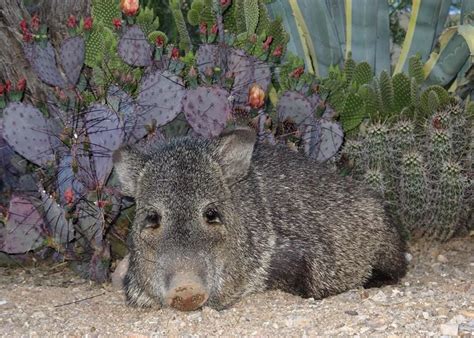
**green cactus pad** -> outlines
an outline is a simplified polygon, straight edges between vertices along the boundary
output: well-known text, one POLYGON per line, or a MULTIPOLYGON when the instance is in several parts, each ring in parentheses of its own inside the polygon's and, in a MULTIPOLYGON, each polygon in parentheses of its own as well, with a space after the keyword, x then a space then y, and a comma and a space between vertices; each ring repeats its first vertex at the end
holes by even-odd
POLYGON ((344 65, 344 71, 347 83, 351 83, 353 76, 355 71, 356 65, 355 61, 352 58, 350 54, 346 59, 344 65))
POLYGON ((256 32, 257 27, 259 19, 259 9, 258 0, 242 0, 243 2, 244 12, 245 16, 245 20, 247 31, 248 34, 252 34, 256 32))
POLYGON ((199 19, 200 21, 200 16, 198 11, 193 9, 192 9, 188 11, 187 16, 187 20, 190 25, 195 26, 199 25, 200 24, 199 19))
POLYGON ((160 36, 162 37, 164 41, 164 45, 166 45, 168 42, 168 38, 166 34, 164 32, 160 31, 154 31, 147 35, 147 37, 150 44, 155 45, 156 43, 156 39, 160 36))
POLYGON ((122 16, 118 5, 115 0, 92 0, 92 16, 94 19, 94 24, 100 22, 106 27, 112 29, 114 28, 113 21, 114 18, 121 18, 122 16))
POLYGON ((373 72, 370 65, 366 62, 361 62, 356 66, 353 73, 352 80, 353 83, 357 83, 359 86, 365 84, 369 83, 373 77, 373 72))
POLYGON ((159 18, 157 15, 155 18, 155 14, 153 9, 146 7, 142 8, 141 8, 139 13, 136 18, 136 25, 137 23, 146 35, 147 35, 154 31, 158 29, 160 25, 159 22, 159 18))
POLYGON ((379 86, 380 84, 380 91, 382 99, 383 105, 383 110, 386 114, 390 114, 391 113, 393 109, 394 91, 393 87, 392 80, 389 74, 388 74, 385 70, 381 72, 380 77, 379 86))
POLYGON ((424 80, 424 76, 423 65, 419 56, 413 56, 409 58, 408 70, 408 74, 410 78, 415 78, 416 82, 420 85, 424 80))
POLYGON ((340 115, 340 120, 342 124, 344 131, 347 132, 352 130, 358 127, 366 116, 364 108, 364 103, 362 99, 359 94, 355 93, 349 93, 346 97, 344 104, 343 110, 340 115))
POLYGON ((393 112, 400 113, 402 109, 410 105, 411 103, 410 83, 410 79, 403 73, 399 73, 394 75, 392 79, 394 95, 393 104, 393 112))
POLYGON ((361 86, 360 87, 358 91, 359 96, 363 99, 364 103, 365 110, 366 116, 370 117, 372 119, 376 119, 378 115, 378 107, 376 94, 374 90, 370 85, 366 84, 365 84, 361 86))
POLYGON ((104 56, 105 42, 103 31, 103 26, 97 22, 93 27, 93 28, 86 42, 86 48, 85 59, 84 63, 88 66, 92 68, 96 67, 100 65, 102 61, 104 56))

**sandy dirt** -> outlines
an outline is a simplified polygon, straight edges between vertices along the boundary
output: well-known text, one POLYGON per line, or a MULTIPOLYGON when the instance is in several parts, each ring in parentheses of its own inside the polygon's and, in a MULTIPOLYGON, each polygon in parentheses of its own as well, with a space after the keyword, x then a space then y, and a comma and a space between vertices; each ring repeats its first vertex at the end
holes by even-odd
POLYGON ((136 337, 155 335, 272 335, 286 336, 347 335, 357 334, 368 335, 449 335, 474 336, 474 236, 455 240, 443 244, 418 244, 411 249, 412 259, 408 275, 397 285, 371 289, 358 289, 321 300, 304 299, 277 291, 249 296, 230 309, 218 312, 207 307, 195 312, 185 313, 169 309, 157 310, 140 310, 127 307, 124 303, 122 292, 114 289, 111 284, 97 285, 78 277, 62 265, 30 268, 0 268, 0 334, 8 337, 24 335, 36 336, 55 335, 87 335, 91 337, 106 335, 136 337))

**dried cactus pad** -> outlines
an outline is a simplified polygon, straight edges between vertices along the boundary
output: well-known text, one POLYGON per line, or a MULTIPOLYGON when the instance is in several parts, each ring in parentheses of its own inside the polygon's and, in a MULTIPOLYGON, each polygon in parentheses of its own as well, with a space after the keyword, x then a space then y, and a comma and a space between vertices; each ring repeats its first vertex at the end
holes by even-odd
POLYGON ((343 131, 341 126, 336 122, 323 119, 319 119, 316 124, 306 126, 304 136, 305 152, 309 157, 313 158, 320 163, 324 162, 331 158, 336 154, 343 142, 343 131))
POLYGON ((97 183, 104 184, 109 175, 113 166, 111 156, 114 151, 119 148, 122 143, 124 137, 123 124, 119 116, 107 106, 99 104, 93 104, 89 109, 87 113, 87 120, 86 122, 87 132, 90 142, 90 148, 93 156, 95 167, 95 175, 97 183))
POLYGON ((138 126, 144 128, 145 125, 150 123, 154 120, 157 126, 162 126, 175 119, 177 115, 181 112, 182 104, 182 100, 186 92, 182 79, 170 72, 166 71, 155 71, 145 76, 140 85, 140 92, 137 99, 138 106, 140 107, 138 126))
POLYGON ((60 53, 60 59, 62 67, 68 80, 70 84, 75 85, 78 80, 84 63, 85 55, 85 43, 83 38, 79 36, 75 36, 77 37, 70 38, 64 41, 61 46, 60 53))
POLYGON ((213 68, 218 65, 219 53, 219 48, 217 45, 209 44, 201 44, 197 52, 197 65, 199 72, 201 76, 205 74, 206 69, 209 67, 213 68))
POLYGON ((41 80, 47 84, 52 86, 56 86, 62 88, 66 88, 67 84, 66 82, 57 68, 55 52, 53 47, 48 40, 45 47, 43 47, 38 43, 36 43, 30 47, 25 48, 25 53, 31 63, 33 68, 35 72, 41 80))
POLYGON ((229 94, 227 91, 221 88, 213 87, 199 87, 195 89, 188 90, 187 94, 183 100, 183 109, 187 120, 190 124, 195 132, 204 137, 214 137, 219 135, 225 127, 227 119, 231 112, 232 107, 228 98, 229 94))
POLYGON ((142 67, 152 65, 152 48, 147 39, 143 31, 136 24, 127 28, 125 32, 121 38, 118 45, 118 53, 124 62, 132 66, 138 66, 142 67))
POLYGON ((43 244, 43 230, 44 224, 41 216, 33 204, 26 198, 19 196, 13 196, 10 201, 8 213, 8 218, 5 227, 0 229, 3 232, 0 236, 2 238, 2 242, 0 242, 0 251, 12 254, 24 253, 28 251, 33 250, 39 247, 43 244))
POLYGON ((291 120, 293 122, 302 130, 308 125, 313 123, 314 119, 313 114, 313 108, 309 100, 305 96, 300 93, 293 91, 286 91, 281 97, 278 102, 277 110, 280 122, 283 122, 287 120, 291 120))
POLYGON ((44 116, 37 108, 25 103, 11 102, 8 105, 3 112, 3 130, 5 139, 14 150, 30 161, 40 166, 44 166, 50 161, 54 160, 54 155, 53 148, 50 141, 48 124, 44 116))
POLYGON ((44 212, 45 218, 47 222, 48 231, 52 238, 59 244, 64 244, 69 242, 74 239, 74 229, 71 221, 66 220, 65 213, 64 209, 60 207, 52 197, 47 195, 44 189, 41 193, 41 199, 44 212))

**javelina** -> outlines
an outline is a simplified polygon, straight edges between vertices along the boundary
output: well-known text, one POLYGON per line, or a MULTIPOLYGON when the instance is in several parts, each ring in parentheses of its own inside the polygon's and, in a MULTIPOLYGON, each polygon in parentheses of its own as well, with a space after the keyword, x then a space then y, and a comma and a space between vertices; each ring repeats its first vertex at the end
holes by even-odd
POLYGON ((128 303, 136 306, 169 305, 181 310, 194 310, 205 304, 218 309, 227 307, 248 294, 269 289, 278 289, 305 297, 321 298, 367 284, 374 276, 394 282, 404 275, 406 268, 403 242, 396 228, 390 224, 381 202, 358 185, 324 169, 301 155, 282 146, 254 145, 255 137, 251 130, 237 129, 213 140, 203 140, 184 138, 156 145, 153 150, 143 151, 131 148, 122 149, 113 155, 124 193, 134 197, 136 201, 136 215, 130 236, 130 266, 124 281, 128 303))

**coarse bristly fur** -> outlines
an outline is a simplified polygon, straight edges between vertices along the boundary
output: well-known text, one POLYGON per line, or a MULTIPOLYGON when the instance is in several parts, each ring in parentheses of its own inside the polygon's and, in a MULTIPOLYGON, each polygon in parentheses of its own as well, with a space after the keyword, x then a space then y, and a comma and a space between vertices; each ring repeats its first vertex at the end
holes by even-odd
POLYGON ((282 146, 254 145, 255 137, 252 130, 238 129, 213 140, 182 138, 160 143, 145 151, 134 148, 121 149, 114 155, 115 165, 124 193, 136 199, 136 215, 130 235, 130 266, 124 282, 128 303, 137 306, 161 306, 164 302, 163 296, 172 275, 180 271, 190 271, 200 277, 210 294, 206 305, 219 309, 226 308, 248 294, 271 289, 278 289, 305 297, 321 298, 380 281, 396 283, 406 272, 405 245, 398 230, 388 219, 382 202, 357 183, 329 171, 301 155, 282 146), (219 213, 219 224, 207 224, 202 214, 209 207, 219 213), (145 226, 147 216, 151 211, 160 215, 159 227, 149 228, 145 226))

